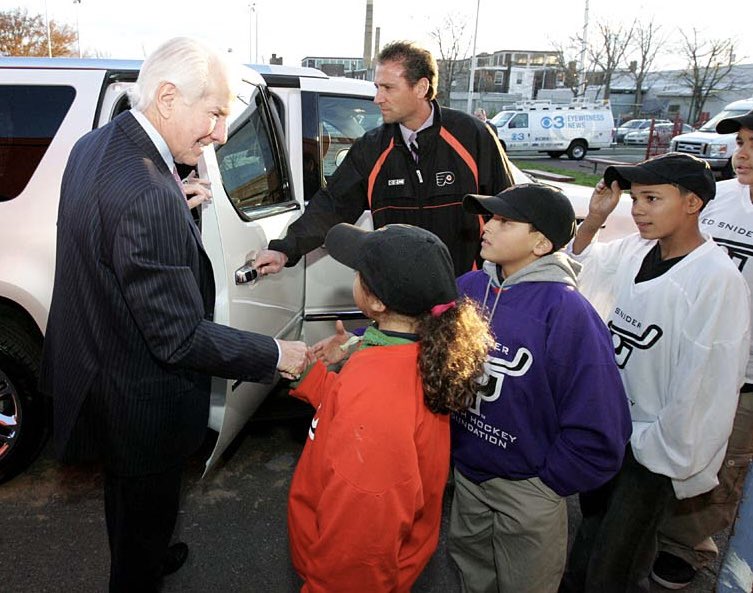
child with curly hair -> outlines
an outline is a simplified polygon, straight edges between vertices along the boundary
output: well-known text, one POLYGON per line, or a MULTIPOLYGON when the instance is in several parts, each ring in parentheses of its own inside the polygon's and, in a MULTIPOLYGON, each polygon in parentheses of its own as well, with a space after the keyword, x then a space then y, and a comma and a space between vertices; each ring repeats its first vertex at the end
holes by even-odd
POLYGON ((365 331, 358 347, 339 372, 332 372, 319 360, 311 367, 291 394, 310 403, 316 410, 290 489, 288 512, 289 534, 293 564, 304 581, 301 593, 358 591, 408 593, 438 545, 443 495, 449 472, 450 444, 449 413, 467 407, 472 401, 487 353, 492 344, 488 328, 472 302, 458 299, 452 261, 446 246, 431 232, 408 225, 388 225, 372 232, 342 222, 329 231, 324 245, 335 259, 357 271, 353 289, 356 305, 376 324, 365 331))

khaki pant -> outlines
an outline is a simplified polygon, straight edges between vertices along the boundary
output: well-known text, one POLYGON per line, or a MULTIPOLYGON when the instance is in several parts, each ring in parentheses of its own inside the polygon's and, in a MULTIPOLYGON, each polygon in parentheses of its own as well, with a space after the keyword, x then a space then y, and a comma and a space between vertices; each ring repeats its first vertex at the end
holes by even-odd
POLYGON ((538 478, 515 481, 496 478, 476 485, 455 470, 455 489, 451 512, 448 543, 450 554, 460 570, 463 593, 543 593, 556 592, 565 566, 567 542, 567 511, 565 499, 558 495, 538 478))
POLYGON ((722 531, 733 524, 735 519, 749 465, 753 456, 753 393, 741 393, 725 458, 718 475, 719 485, 711 491, 692 498, 677 501, 672 513, 661 526, 659 536, 659 550, 668 552, 685 560, 697 570, 713 563, 719 552, 711 536, 722 531))

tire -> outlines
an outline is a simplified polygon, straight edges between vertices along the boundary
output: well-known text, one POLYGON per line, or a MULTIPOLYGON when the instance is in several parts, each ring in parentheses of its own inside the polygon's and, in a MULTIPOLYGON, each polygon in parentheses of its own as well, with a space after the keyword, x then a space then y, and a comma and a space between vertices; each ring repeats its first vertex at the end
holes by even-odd
POLYGON ((569 159, 574 160, 582 160, 586 156, 587 150, 587 145, 584 141, 576 140, 571 143, 566 152, 569 159))
POLYGON ((31 464, 41 451, 49 435, 51 402, 39 392, 37 387, 41 354, 41 344, 38 338, 31 336, 21 323, 11 318, 0 319, 0 483, 8 480, 21 472, 31 464))
POLYGON ((547 151, 548 156, 553 159, 559 159, 566 152, 562 151, 547 151))

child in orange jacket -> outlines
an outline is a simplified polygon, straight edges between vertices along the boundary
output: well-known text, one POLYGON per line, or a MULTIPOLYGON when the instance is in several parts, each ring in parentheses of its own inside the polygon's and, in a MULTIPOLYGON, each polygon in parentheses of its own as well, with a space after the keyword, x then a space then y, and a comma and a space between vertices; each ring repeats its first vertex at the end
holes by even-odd
POLYGON ((317 408, 291 486, 288 510, 289 533, 293 565, 304 580, 302 593, 367 591, 371 593, 408 593, 435 550, 439 534, 443 495, 449 471, 449 412, 465 408, 471 402, 491 341, 487 326, 470 300, 458 302, 452 261, 445 245, 431 232, 407 225, 389 225, 373 232, 343 223, 330 230, 325 245, 332 257, 357 271, 353 289, 356 304, 377 325, 366 330, 357 349, 338 373, 328 371, 322 361, 314 364, 292 393, 317 408))

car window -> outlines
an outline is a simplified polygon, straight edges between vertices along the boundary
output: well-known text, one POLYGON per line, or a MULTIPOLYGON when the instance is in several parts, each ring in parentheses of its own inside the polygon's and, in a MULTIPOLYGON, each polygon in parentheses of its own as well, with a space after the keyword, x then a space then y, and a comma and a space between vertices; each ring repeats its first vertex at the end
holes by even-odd
POLYGON ((520 113, 515 116, 510 122, 508 126, 509 129, 516 128, 528 128, 528 114, 520 113))
POLYGON ((257 88, 249 99, 247 108, 234 123, 229 133, 227 142, 216 149, 217 160, 224 188, 234 207, 242 216, 249 216, 254 209, 281 203, 290 199, 280 172, 284 170, 278 161, 278 156, 270 139, 269 130, 271 125, 269 117, 263 108, 260 93, 257 88))
POLYGON ((499 128, 504 126, 515 113, 516 112, 510 111, 503 111, 494 116, 490 121, 494 125, 499 128))
POLYGON ((10 200, 18 196, 25 188, 51 143, 56 133, 69 110, 76 93, 74 88, 69 86, 7 85, 1 85, 0 90, 0 201, 10 200))
POLYGON ((734 117, 736 117, 747 114, 750 111, 747 109, 733 109, 722 111, 700 127, 699 130, 705 132, 715 132, 717 123, 723 119, 734 117))
POLYGON ((344 159, 354 142, 366 132, 383 124, 381 112, 370 97, 361 97, 326 95, 305 91, 302 95, 303 119, 303 138, 302 147, 304 186, 304 197, 307 201, 322 187, 326 184, 344 159))

